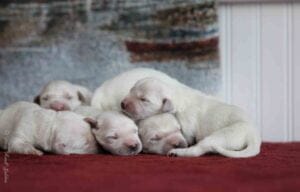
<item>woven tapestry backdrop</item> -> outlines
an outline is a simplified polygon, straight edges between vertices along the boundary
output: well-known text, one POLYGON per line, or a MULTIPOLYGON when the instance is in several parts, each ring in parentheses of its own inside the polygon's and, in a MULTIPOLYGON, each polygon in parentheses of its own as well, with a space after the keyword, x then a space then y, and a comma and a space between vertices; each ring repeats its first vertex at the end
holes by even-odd
POLYGON ((105 80, 123 71, 137 67, 150 67, 163 71, 190 86, 211 94, 218 94, 221 86, 221 77, 218 48, 218 27, 216 6, 214 1, 208 0, 155 0, 151 1, 143 0, 114 0, 108 1, 102 0, 98 1, 94 0, 26 0, 22 1, 12 0, 1 0, 0 5, 0 104, 0 108, 20 100, 32 100, 41 87, 50 80, 63 79, 95 89, 105 80))

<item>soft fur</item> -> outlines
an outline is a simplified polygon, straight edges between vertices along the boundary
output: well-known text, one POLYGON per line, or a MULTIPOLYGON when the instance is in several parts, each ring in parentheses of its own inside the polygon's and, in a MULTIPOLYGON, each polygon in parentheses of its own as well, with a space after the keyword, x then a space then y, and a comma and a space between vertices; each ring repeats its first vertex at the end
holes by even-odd
POLYGON ((138 81, 127 96, 122 102, 126 104, 124 111, 130 116, 137 120, 146 118, 159 113, 174 113, 182 128, 183 134, 190 146, 189 148, 181 149, 173 149, 169 151, 169 155, 180 156, 199 156, 209 152, 216 152, 228 157, 249 157, 257 155, 260 151, 261 139, 255 128, 242 110, 235 106, 224 103, 210 96, 204 94, 197 90, 192 89, 174 80, 170 82, 170 77, 165 81, 154 78, 145 78, 138 81))
POLYGON ((69 154, 73 153, 78 154, 84 154, 97 153, 97 145, 94 136, 92 135, 90 125, 84 121, 84 117, 69 111, 60 112, 56 112, 52 110, 44 109, 35 104, 26 102, 18 102, 4 109, 0 115, 0 147, 9 152, 14 153, 42 155, 44 151, 60 154, 69 154))
POLYGON ((93 134, 95 135, 96 139, 101 146, 106 150, 116 155, 135 155, 142 151, 142 145, 140 140, 138 136, 138 128, 134 122, 134 121, 129 118, 123 114, 115 111, 107 111, 103 112, 94 119, 90 118, 89 120, 92 125, 93 123, 92 130, 93 134))
POLYGON ((187 147, 187 143, 181 132, 181 127, 174 115, 167 113, 155 115, 143 120, 139 121, 138 125, 139 129, 139 133, 143 146, 143 151, 144 153, 167 154, 171 149, 178 148, 183 148, 187 147))
POLYGON ((146 77, 154 77, 160 79, 170 79, 170 77, 163 73, 149 68, 138 68, 124 72, 113 78, 104 82, 95 92, 92 99, 91 104, 94 107, 96 107, 102 110, 114 110, 121 111, 121 103, 122 99, 126 96, 137 81, 146 77))
POLYGON ((73 111, 74 112, 81 115, 95 120, 103 111, 97 108, 89 106, 80 106, 76 107, 73 111))
POLYGON ((92 93, 86 88, 79 85, 71 84, 70 82, 58 80, 59 81, 52 81, 43 87, 39 95, 35 97, 34 102, 38 104, 43 108, 52 109, 56 111, 73 110, 77 107, 83 105, 89 105, 91 101, 92 93))

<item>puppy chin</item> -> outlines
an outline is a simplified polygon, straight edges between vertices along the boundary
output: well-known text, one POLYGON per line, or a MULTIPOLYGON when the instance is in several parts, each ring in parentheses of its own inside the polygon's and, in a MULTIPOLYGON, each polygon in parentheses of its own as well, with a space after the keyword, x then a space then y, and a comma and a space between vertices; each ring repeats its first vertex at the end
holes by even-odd
POLYGON ((135 122, 135 120, 139 120, 139 116, 135 113, 130 112, 126 110, 122 110, 122 112, 130 118, 134 120, 135 122))
POLYGON ((136 155, 141 152, 142 148, 139 148, 139 149, 135 151, 131 151, 126 149, 122 149, 112 152, 113 154, 121 156, 132 156, 136 155))

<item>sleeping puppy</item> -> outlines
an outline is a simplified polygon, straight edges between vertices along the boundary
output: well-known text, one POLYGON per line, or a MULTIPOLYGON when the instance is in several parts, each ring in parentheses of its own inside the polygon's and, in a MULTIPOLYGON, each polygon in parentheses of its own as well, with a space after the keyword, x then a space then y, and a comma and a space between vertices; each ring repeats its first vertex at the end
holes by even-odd
POLYGON ((56 112, 52 110, 44 109, 35 104, 27 102, 17 102, 3 110, 0 117, 0 147, 9 152, 14 153, 42 155, 44 151, 60 154, 90 154, 97 153, 97 144, 93 135, 92 136, 90 125, 84 119, 84 117, 69 111, 60 112, 56 112))
MULTIPOLYGON (((73 111, 74 112, 88 118, 93 119, 95 120, 103 111, 97 108, 89 106, 80 106, 76 107, 73 111)), ((91 122, 93 122, 92 120, 91 122)))
POLYGON ((87 88, 77 85, 72 84, 66 81, 51 81, 45 86, 43 88, 41 92, 38 96, 35 97, 34 102, 40 105, 41 107, 58 111, 72 110, 78 106, 83 105, 89 105, 91 100, 92 94, 87 88))
POLYGON ((165 114, 160 114, 152 116, 146 119, 139 121, 138 125, 139 129, 139 135, 141 139, 143 146, 143 151, 144 153, 167 154, 171 149, 178 148, 183 148, 187 147, 187 143, 181 132, 180 126, 174 115, 167 113, 163 113, 165 114))
POLYGON ((138 128, 133 121, 126 116, 121 113, 114 111, 106 111, 97 116, 96 121, 91 118, 87 118, 92 125, 93 123, 92 130, 93 134, 95 135, 96 139, 101 146, 106 150, 111 153, 117 155, 135 155, 142 151, 142 145, 140 140, 138 136, 138 128))
POLYGON ((112 110, 121 111, 120 104, 122 100, 129 92, 129 91, 137 81, 146 77, 153 77, 167 81, 172 78, 165 74, 159 71, 148 68, 137 68, 124 72, 111 79, 106 81, 96 90, 94 94, 91 102, 91 106, 98 108, 102 110, 112 110))
POLYGON ((255 128, 242 110, 235 106, 224 103, 212 97, 179 83, 170 84, 154 78, 145 78, 137 82, 128 95, 122 102, 124 112, 135 119, 143 119, 156 114, 165 113, 174 113, 181 126, 183 134, 188 143, 191 147, 183 149, 173 149, 168 152, 169 155, 178 156, 199 156, 209 152, 216 152, 228 157, 249 157, 257 155, 260 151, 261 139, 255 128))

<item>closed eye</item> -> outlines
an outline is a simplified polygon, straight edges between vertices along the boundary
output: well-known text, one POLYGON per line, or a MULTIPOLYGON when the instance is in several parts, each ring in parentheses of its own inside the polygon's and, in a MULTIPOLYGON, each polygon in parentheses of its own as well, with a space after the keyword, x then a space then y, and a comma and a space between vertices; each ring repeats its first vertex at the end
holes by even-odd
POLYGON ((107 136, 106 139, 110 140, 114 140, 118 139, 118 136, 116 135, 112 136, 107 136))
POLYGON ((65 98, 69 100, 73 99, 73 97, 69 95, 66 95, 65 98))
POLYGON ((159 141, 163 138, 159 137, 156 136, 156 137, 151 138, 150 141, 155 142, 159 141))
POLYGON ((149 102, 149 100, 145 98, 141 98, 139 99, 143 102, 149 102))

